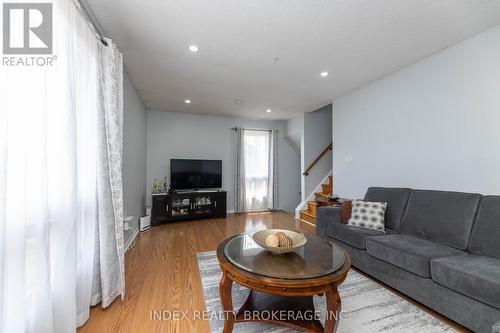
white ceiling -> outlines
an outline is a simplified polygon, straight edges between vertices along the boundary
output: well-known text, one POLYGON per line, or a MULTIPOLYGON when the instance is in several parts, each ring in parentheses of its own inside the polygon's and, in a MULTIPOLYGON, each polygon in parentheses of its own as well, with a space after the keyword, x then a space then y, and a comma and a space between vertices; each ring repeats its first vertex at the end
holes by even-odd
POLYGON ((116 42, 124 54, 125 67, 148 109, 206 114, 215 114, 274 119, 286 119, 299 112, 310 111, 330 103, 333 98, 339 96, 500 23, 500 1, 494 0, 240 0, 88 0, 106 34, 116 42), (199 53, 192 53, 187 49, 191 43, 199 46, 199 53), (328 78, 320 78, 320 71, 329 71, 328 78), (242 105, 235 105, 235 98, 243 101, 242 105), (193 102, 188 105, 183 102, 187 97, 193 102), (265 108, 272 108, 272 113, 266 113, 265 108))

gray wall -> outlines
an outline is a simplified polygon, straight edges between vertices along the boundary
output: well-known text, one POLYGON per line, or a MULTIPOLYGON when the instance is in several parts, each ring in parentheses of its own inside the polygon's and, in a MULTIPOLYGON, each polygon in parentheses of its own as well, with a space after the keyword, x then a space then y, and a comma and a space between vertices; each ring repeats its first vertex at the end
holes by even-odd
POLYGON ((285 138, 296 154, 296 158, 290 161, 289 165, 290 171, 296 176, 290 180, 290 186, 293 190, 297 204, 301 202, 301 197, 302 161, 302 154, 304 127, 304 114, 300 114, 286 121, 286 136, 285 138))
MULTIPOLYGON (((332 140, 332 107, 331 104, 317 110, 304 114, 304 139, 303 148, 304 168, 308 166, 332 140)), ((304 193, 306 199, 322 181, 332 168, 332 158, 331 151, 330 151, 322 157, 310 172, 308 176, 304 177, 304 193)))
POLYGON ((291 145, 294 149, 300 156, 302 143, 304 138, 304 114, 302 113, 291 118, 286 121, 286 135, 291 145))
MULTIPOLYGON (((146 176, 146 151, 147 115, 146 110, 127 74, 124 72, 124 108, 123 131, 123 188, 124 210, 124 217, 129 216, 134 216, 135 220, 131 223, 131 228, 138 229, 138 218, 144 214, 145 210, 146 176)), ((133 230, 125 231, 125 242, 132 236, 133 230)))
POLYGON ((298 204, 294 182, 297 171, 289 166, 294 164, 297 158, 296 154, 283 137, 285 130, 285 121, 267 121, 228 117, 198 115, 148 110, 147 115, 147 201, 149 206, 151 199, 151 186, 154 178, 162 178, 170 175, 169 164, 172 158, 221 159, 223 164, 223 188, 228 191, 228 211, 234 211, 234 187, 233 183, 234 171, 234 145, 235 133, 230 127, 238 126, 256 128, 275 129, 279 130, 278 149, 279 179, 279 208, 292 213, 298 204))
POLYGON ((334 169, 335 183, 339 195, 347 197, 362 197, 368 186, 405 186, 417 188, 466 191, 495 194, 500 193, 500 25, 490 30, 453 46, 367 86, 335 100, 333 105, 334 169), (352 163, 345 163, 344 158, 350 155, 354 158, 352 163))

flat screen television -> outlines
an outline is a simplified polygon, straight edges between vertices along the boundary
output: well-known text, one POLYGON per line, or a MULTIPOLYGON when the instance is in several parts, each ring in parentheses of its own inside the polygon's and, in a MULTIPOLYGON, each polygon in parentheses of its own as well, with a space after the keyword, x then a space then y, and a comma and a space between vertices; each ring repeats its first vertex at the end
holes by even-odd
POLYGON ((199 189, 218 189, 222 187, 222 160, 208 160, 186 159, 170 159, 170 171, 171 189, 176 190, 199 189))

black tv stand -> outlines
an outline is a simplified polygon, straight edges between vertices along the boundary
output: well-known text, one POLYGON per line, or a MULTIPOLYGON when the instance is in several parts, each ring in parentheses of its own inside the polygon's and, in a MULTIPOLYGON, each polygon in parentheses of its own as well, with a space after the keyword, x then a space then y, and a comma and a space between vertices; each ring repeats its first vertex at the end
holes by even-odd
POLYGON ((172 191, 171 193, 157 194, 153 194, 152 200, 151 221, 151 225, 157 225, 168 222, 208 218, 226 218, 226 202, 227 192, 219 190, 209 191, 203 191, 189 190, 191 191, 180 192, 172 191))

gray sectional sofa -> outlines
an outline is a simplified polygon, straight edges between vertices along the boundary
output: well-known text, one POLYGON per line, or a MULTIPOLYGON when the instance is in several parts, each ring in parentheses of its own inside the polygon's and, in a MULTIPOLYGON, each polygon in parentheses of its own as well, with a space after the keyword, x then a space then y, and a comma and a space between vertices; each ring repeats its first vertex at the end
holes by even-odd
POLYGON ((476 332, 492 332, 492 328, 500 319, 500 196, 483 196, 479 194, 439 191, 415 190, 404 188, 391 188, 371 187, 366 193, 364 200, 388 202, 385 218, 386 233, 353 227, 341 223, 341 207, 322 207, 317 209, 317 219, 316 234, 338 244, 350 252, 353 266, 381 281, 458 323, 476 332))

